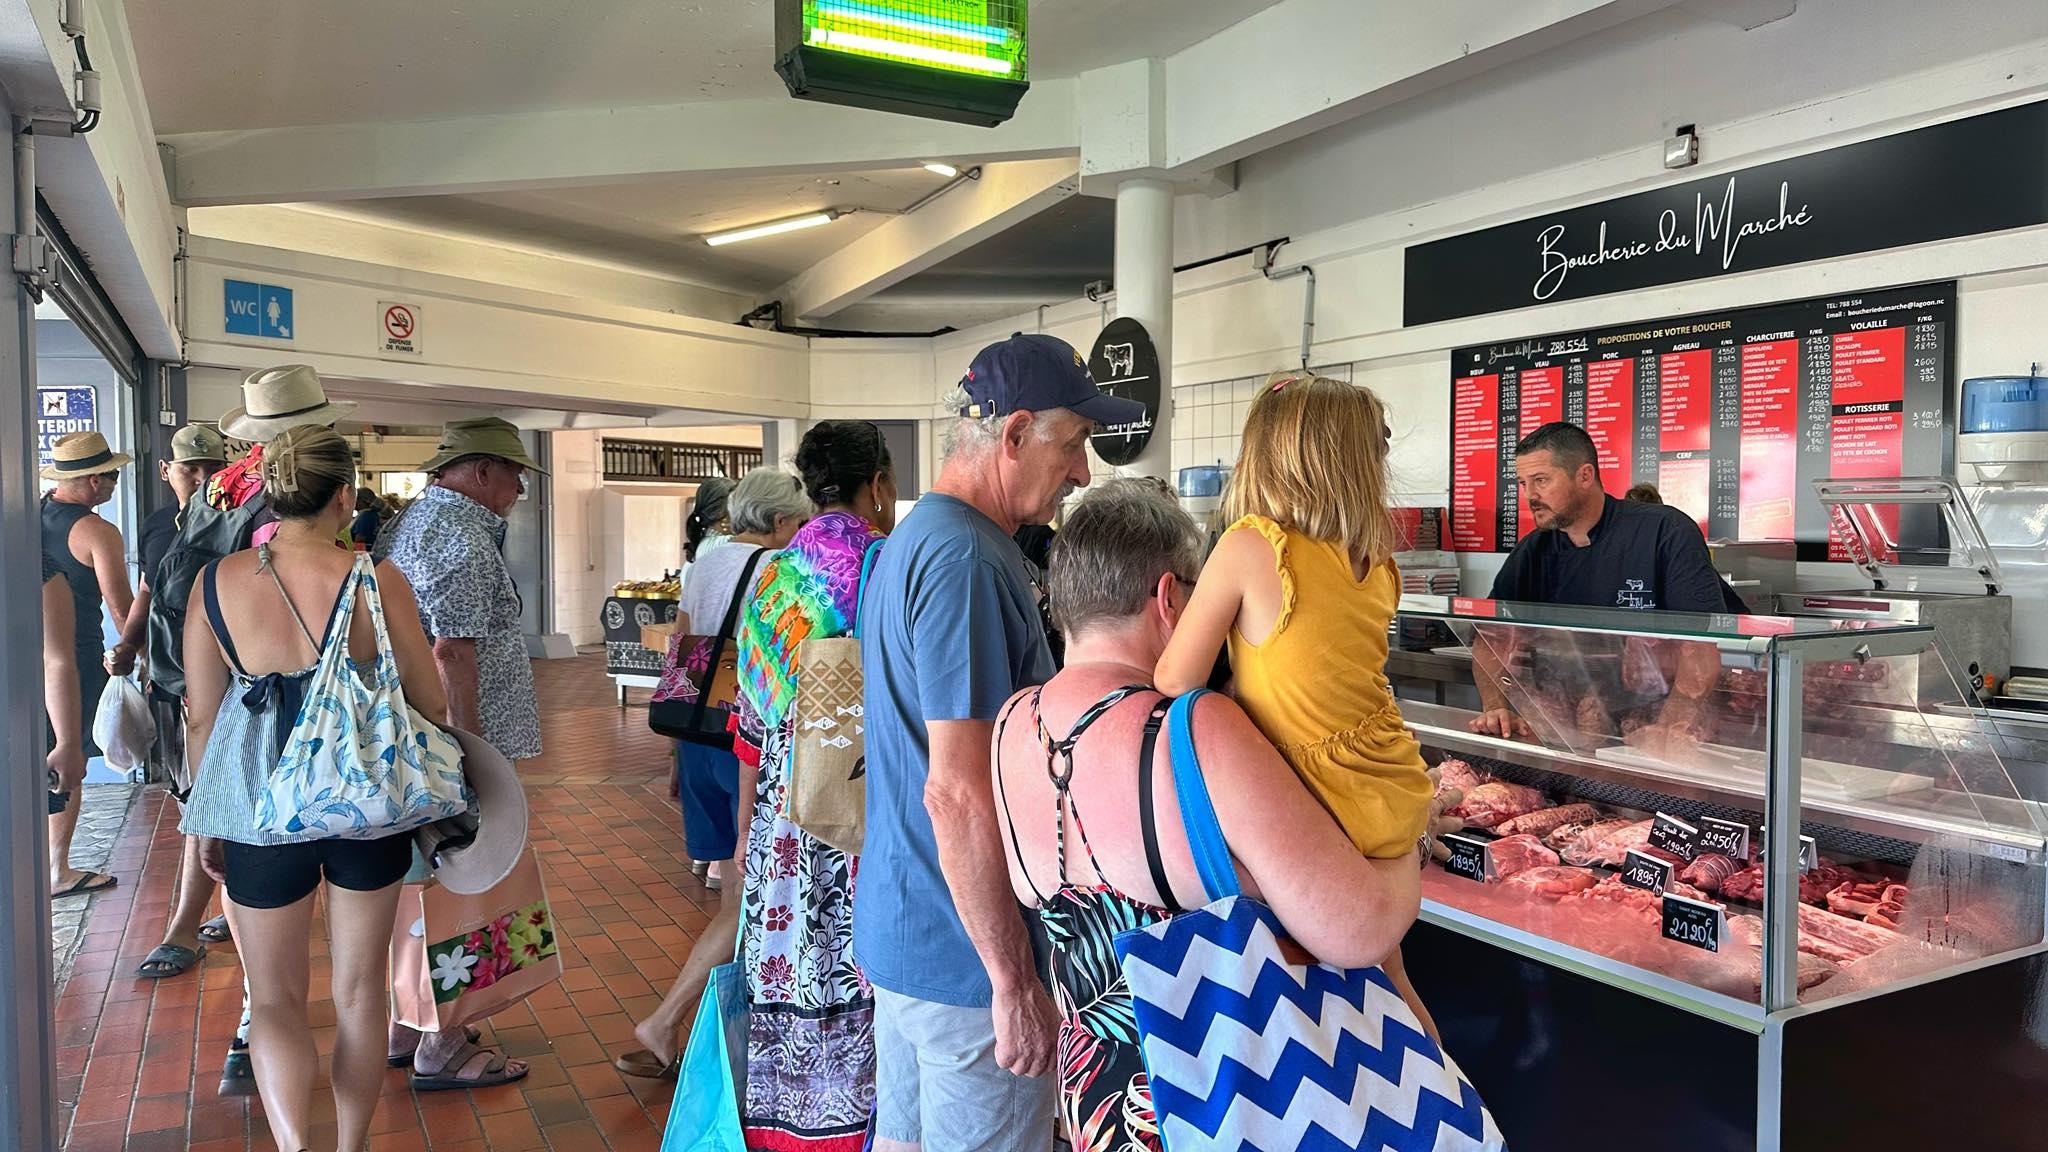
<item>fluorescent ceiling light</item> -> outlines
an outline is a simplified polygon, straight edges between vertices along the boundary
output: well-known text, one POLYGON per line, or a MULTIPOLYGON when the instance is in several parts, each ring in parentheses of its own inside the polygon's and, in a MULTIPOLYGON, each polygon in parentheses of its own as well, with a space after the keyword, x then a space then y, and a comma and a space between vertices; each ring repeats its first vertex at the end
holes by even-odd
POLYGON ((816 6, 818 17, 883 26, 926 38, 939 35, 998 45, 1006 43, 1010 37, 1009 29, 928 14, 894 15, 856 3, 819 0, 816 6))
POLYGON ((1007 75, 1013 72, 1014 66, 1010 60, 941 48, 931 45, 894 40, 825 28, 812 28, 808 42, 825 48, 913 60, 958 70, 1007 75))
POLYGON ((958 175, 959 171, 955 166, 939 162, 927 162, 922 165, 925 170, 946 178, 952 178, 958 175))
POLYGON ((833 209, 706 235, 703 240, 710 246, 718 246, 825 225, 845 214, 842 210, 833 209))

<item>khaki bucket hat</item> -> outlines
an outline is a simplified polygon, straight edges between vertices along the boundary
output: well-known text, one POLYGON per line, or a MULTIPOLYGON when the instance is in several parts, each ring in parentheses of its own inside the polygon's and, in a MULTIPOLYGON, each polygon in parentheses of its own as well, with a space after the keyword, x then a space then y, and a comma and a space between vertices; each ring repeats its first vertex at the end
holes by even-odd
POLYGON ((81 431, 64 435, 51 446, 52 463, 40 469, 41 478, 56 481, 114 472, 133 462, 130 455, 112 451, 103 434, 97 431, 81 431))
POLYGON ((357 403, 329 401, 316 370, 309 365, 285 365, 256 371, 245 378, 242 385, 244 405, 226 412, 219 423, 223 435, 254 443, 267 443, 293 427, 311 425, 330 426, 355 411, 357 403))
POLYGON ((488 456, 514 463, 536 473, 547 474, 529 455, 514 424, 497 417, 482 417, 451 422, 446 425, 435 453, 420 469, 432 475, 465 456, 488 456))

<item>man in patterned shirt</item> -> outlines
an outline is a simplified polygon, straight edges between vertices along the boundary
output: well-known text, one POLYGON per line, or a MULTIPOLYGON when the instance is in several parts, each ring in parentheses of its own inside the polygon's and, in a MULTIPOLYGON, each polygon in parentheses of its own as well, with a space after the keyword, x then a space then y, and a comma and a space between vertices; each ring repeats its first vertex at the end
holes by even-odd
MULTIPOLYGON (((411 581, 448 701, 449 724, 481 736, 509 760, 537 757, 542 749, 538 709, 521 623, 522 604, 502 553, 507 515, 526 488, 526 472, 544 472, 527 454, 515 427, 501 418, 488 417, 448 423, 435 455, 422 467, 435 481, 404 514, 381 533, 375 550, 379 559, 388 559, 411 581)), ((510 1082, 526 1076, 527 1066, 477 1044, 462 1028, 424 1036, 394 1024, 392 1054, 397 1057, 414 1038, 412 1086, 419 1090, 475 1088, 510 1082)))

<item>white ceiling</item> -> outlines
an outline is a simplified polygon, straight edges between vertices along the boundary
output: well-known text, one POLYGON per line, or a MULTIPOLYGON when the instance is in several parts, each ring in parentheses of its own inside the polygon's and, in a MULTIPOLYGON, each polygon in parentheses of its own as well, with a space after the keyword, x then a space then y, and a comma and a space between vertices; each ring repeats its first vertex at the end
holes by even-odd
POLYGON ((744 292, 767 291, 875 227, 921 197, 945 185, 946 179, 919 168, 813 175, 740 176, 456 196, 408 197, 324 204, 324 211, 574 254, 744 292), (833 207, 867 209, 818 228, 713 249, 701 240, 703 234, 833 207))
MULTIPOLYGON (((165 134, 333 123, 427 120, 552 108, 653 105, 780 96, 786 89, 774 70, 774 0, 471 0, 439 4, 405 0, 127 0, 126 8, 156 131, 165 134)), ((1122 60, 1177 52, 1279 0, 1031 0, 1031 74, 1045 78, 1068 76, 1122 60)))
MULTIPOLYGON (((774 0, 449 0, 441 4, 408 0, 125 0, 154 128, 162 135, 354 123, 439 120, 491 114, 789 98, 773 66, 774 0)), ((919 167, 876 170, 749 173, 502 192, 345 200, 319 205, 322 212, 604 262, 748 295, 766 295, 945 182, 919 167), (829 207, 868 209, 823 227, 715 250, 701 242, 701 234, 829 207)), ((1107 228, 1075 229, 1070 218, 1023 223, 1008 245, 987 244, 947 261, 946 277, 905 285, 893 301, 878 296, 893 321, 922 330, 1014 312, 1018 301, 1070 297, 1087 278, 1070 270, 1108 266, 1111 253, 1107 228)), ((1278 2, 1274 0, 1031 0, 1031 70, 1036 79, 1060 78, 1128 59, 1172 54, 1278 2)))

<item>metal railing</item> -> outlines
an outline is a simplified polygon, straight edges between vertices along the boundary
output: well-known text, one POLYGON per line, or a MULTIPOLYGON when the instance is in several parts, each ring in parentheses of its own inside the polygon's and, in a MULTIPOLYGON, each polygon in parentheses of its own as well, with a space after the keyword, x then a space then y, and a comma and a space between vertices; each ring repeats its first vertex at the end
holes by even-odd
POLYGON ((606 481, 633 481, 693 484, 720 477, 737 480, 762 463, 763 454, 760 448, 604 438, 601 442, 602 475, 606 481))

